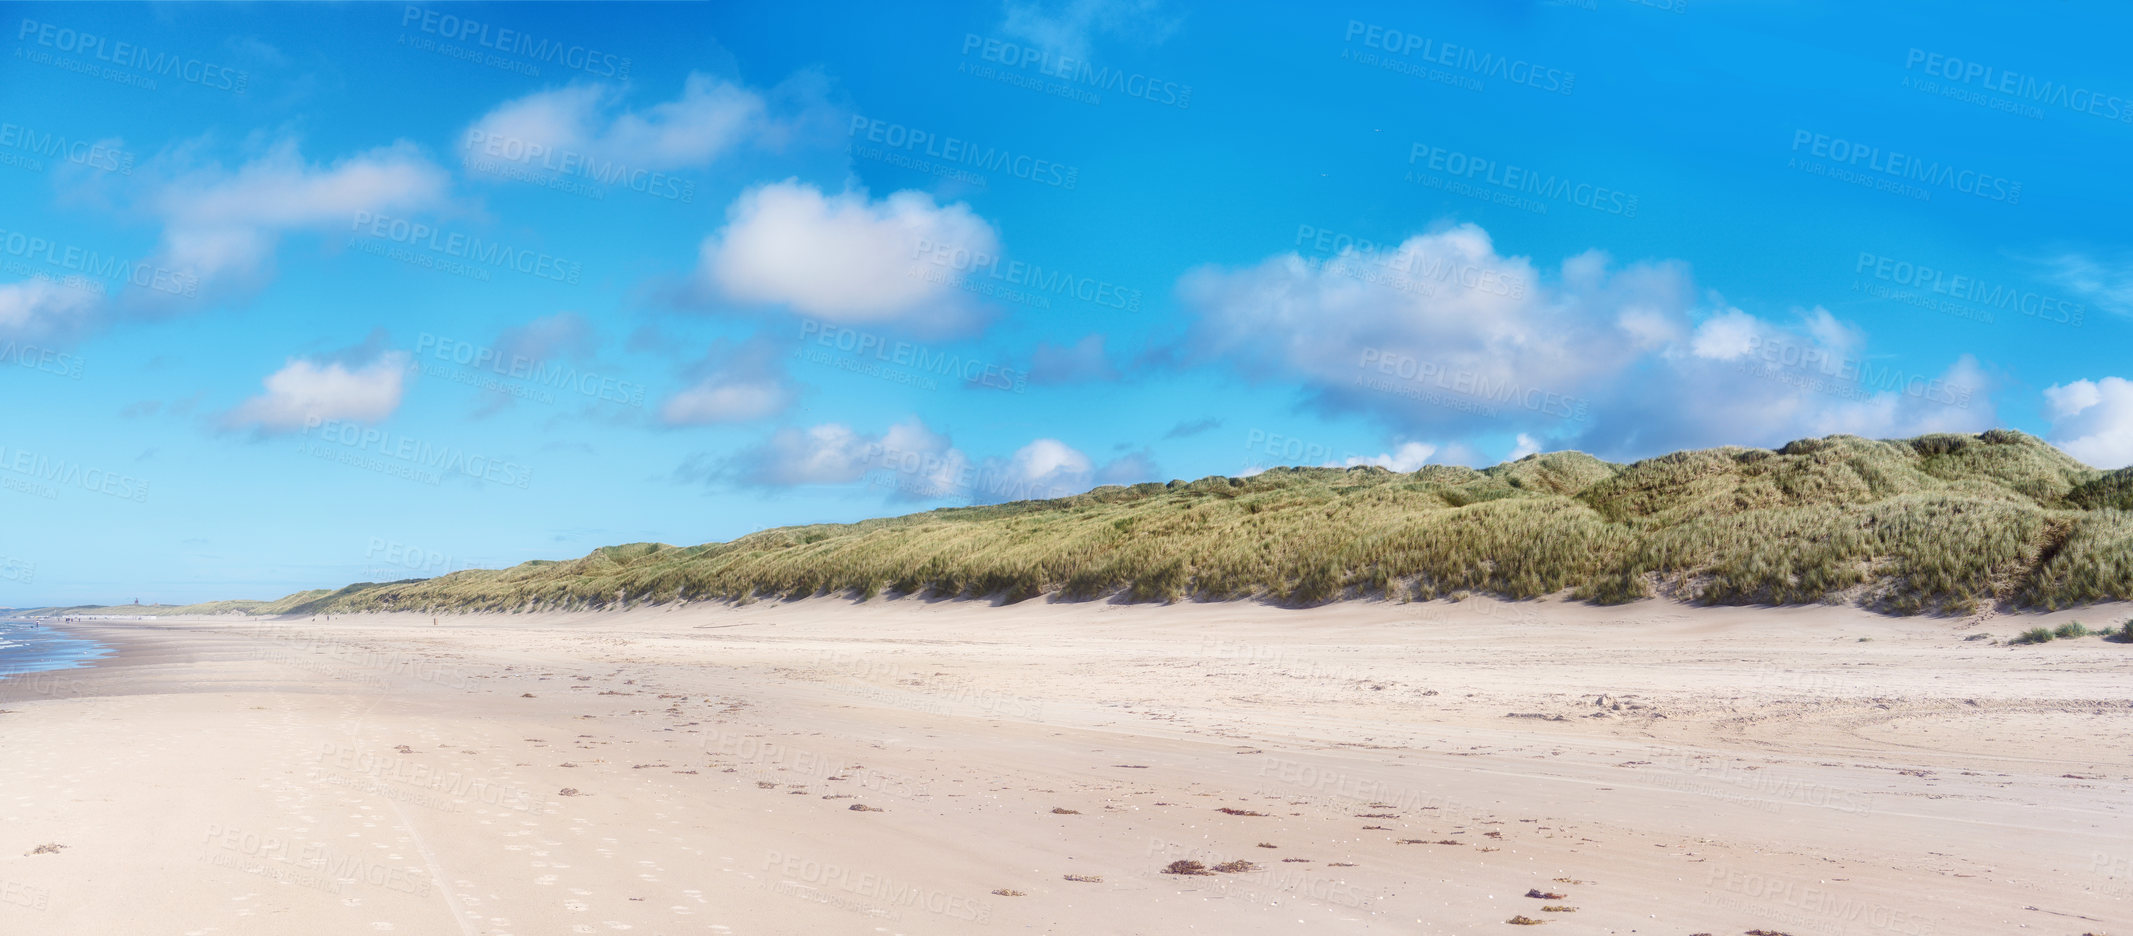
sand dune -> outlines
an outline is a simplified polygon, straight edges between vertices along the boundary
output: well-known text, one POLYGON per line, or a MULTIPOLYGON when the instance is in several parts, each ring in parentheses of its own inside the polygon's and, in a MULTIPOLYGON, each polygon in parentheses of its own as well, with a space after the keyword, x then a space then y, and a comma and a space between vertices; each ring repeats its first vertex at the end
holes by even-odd
MULTIPOLYGON (((78 627, 120 648, 100 666, 0 681, 0 931, 234 934, 1495 932, 1521 917, 1570 933, 2108 933, 2133 922, 2133 646, 2089 639, 2015 648, 1968 636, 2014 634, 2018 622, 1882 617, 1840 608, 1706 609, 1651 602, 1617 608, 1475 600, 1453 605, 1355 602, 1302 611, 1241 604, 981 603, 829 600, 572 615, 337 615, 330 621, 169 620, 78 627), (1163 874, 1178 861, 1237 869, 1163 874)), ((2125 619, 2123 606, 2023 619, 2019 626, 2125 619)))

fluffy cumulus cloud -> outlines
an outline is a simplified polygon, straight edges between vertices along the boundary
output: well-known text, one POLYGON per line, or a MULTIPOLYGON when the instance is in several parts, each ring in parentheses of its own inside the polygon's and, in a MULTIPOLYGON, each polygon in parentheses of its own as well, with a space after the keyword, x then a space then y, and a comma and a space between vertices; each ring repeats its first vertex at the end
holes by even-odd
POLYGON ((983 321, 983 308, 960 288, 959 270, 969 268, 972 256, 998 256, 998 239, 992 227, 963 203, 940 205, 924 193, 906 190, 876 201, 860 190, 828 195, 810 185, 790 180, 745 191, 728 210, 728 224, 702 243, 697 275, 701 284, 732 301, 777 306, 839 324, 896 325, 919 334, 942 335, 966 332, 983 321))
POLYGON ((949 489, 968 461, 945 435, 938 434, 916 419, 893 426, 879 435, 864 434, 842 423, 827 423, 805 428, 790 427, 778 430, 766 442, 731 459, 722 473, 742 483, 768 487, 850 484, 877 472, 877 480, 905 493, 949 489))
POLYGON ((1469 224, 1416 235, 1393 247, 1305 256, 1286 253, 1243 268, 1205 267, 1186 274, 1178 290, 1195 323, 1181 356, 1192 363, 1224 363, 1248 378, 1300 384, 1309 404, 1327 413, 1366 413, 1407 432, 1457 435, 1484 429, 1524 431, 1537 449, 1543 440, 1616 456, 1723 443, 1776 444, 1798 436, 1842 432, 1878 435, 1985 428, 1993 421, 1984 372, 1966 357, 1932 373, 1905 372, 1866 352, 1863 333, 1817 308, 1774 322, 1726 306, 1697 287, 1684 264, 1668 261, 1621 265, 1591 250, 1544 271, 1527 258, 1499 253, 1486 231, 1469 224))
POLYGON ((766 131, 770 115, 764 96, 739 84, 699 73, 690 74, 678 98, 631 111, 623 105, 621 88, 603 84, 583 84, 541 91, 506 102, 481 117, 461 134, 461 148, 471 167, 523 165, 602 178, 605 168, 665 170, 704 165, 766 131))
POLYGON ((893 426, 878 435, 863 433, 839 422, 781 429, 760 445, 731 458, 716 472, 694 472, 763 487, 852 484, 863 481, 898 501, 991 503, 1067 496, 1086 491, 1097 484, 1130 483, 1153 479, 1156 468, 1147 451, 1134 452, 1101 465, 1073 446, 1052 438, 1037 438, 1005 456, 975 458, 953 444, 950 438, 915 419, 893 426))
POLYGON ((1405 442, 1392 453, 1383 453, 1373 456, 1350 456, 1342 463, 1328 463, 1325 467, 1340 467, 1375 466, 1402 473, 1413 472, 1425 465, 1438 450, 1435 446, 1418 442, 1405 442))
POLYGON ((1505 462, 1517 461, 1531 455, 1540 453, 1544 450, 1541 441, 1529 434, 1519 433, 1516 437, 1514 447, 1504 458, 1505 462))
POLYGON ((410 357, 405 351, 385 351, 368 362, 352 367, 345 362, 294 358, 264 380, 264 393, 248 399, 223 416, 225 428, 251 428, 267 434, 300 430, 328 419, 377 424, 396 411, 402 399, 410 357))
POLYGON ((688 371, 692 384, 672 395, 661 405, 660 418, 669 426, 729 424, 756 421, 780 414, 791 406, 797 394, 782 370, 783 355, 767 340, 757 339, 740 345, 724 340, 715 343, 705 357, 688 371))
POLYGON ((98 308, 102 294, 90 283, 79 280, 61 281, 43 278, 33 278, 0 285, 0 339, 41 340, 72 337, 88 325, 98 308))
POLYGON ((1870 353, 1865 334, 1820 308, 1797 311, 1789 322, 1767 321, 1730 307, 1706 317, 1694 327, 1686 341, 1640 369, 1641 378, 1628 391, 1612 393, 1578 441, 1592 447, 1644 452, 1719 444, 1776 444, 1797 437, 1844 433, 1878 437, 1982 430, 1994 424, 1996 413, 1987 396, 1993 382, 1974 358, 1964 355, 1937 371, 1910 370, 1870 353))
POLYGON ((2065 452, 2095 467, 2113 469, 2133 465, 2133 381, 2117 377, 2105 377, 2099 380, 2079 380, 2045 389, 2044 395, 2051 424, 2049 439, 2065 452))
POLYGON ((188 287, 168 292, 208 293, 217 287, 258 285, 282 233, 302 229, 347 229, 359 216, 421 211, 439 205, 448 191, 449 176, 407 142, 374 149, 322 165, 305 160, 294 141, 284 141, 234 170, 211 166, 180 173, 161 186, 150 206, 163 222, 161 245, 149 263, 188 287))

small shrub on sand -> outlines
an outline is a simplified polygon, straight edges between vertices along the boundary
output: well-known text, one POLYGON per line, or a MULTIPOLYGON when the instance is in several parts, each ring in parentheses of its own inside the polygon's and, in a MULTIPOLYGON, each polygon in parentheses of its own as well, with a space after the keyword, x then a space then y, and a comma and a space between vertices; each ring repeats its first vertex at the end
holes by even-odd
POLYGON ((1542 925, 1545 921, 1531 918, 1520 915, 1516 915, 1505 922, 1514 925, 1542 925))
POLYGON ((2037 627, 2026 631, 2011 640, 2010 644, 2023 645, 2046 643, 2054 639, 2054 634, 2051 630, 2041 627, 2037 627))
POLYGON ((1210 874, 1205 865, 1198 861, 1182 859, 1171 862, 1161 873, 1180 875, 1201 875, 1210 874))
POLYGON ((1267 814, 1255 811, 1225 807, 1221 807, 1218 811, 1228 815, 1254 817, 1265 817, 1267 814))
POLYGON ((1576 912, 1576 908, 1563 905, 1544 905, 1541 909, 1545 912, 1576 912))
POLYGON ((1529 898, 1548 900, 1558 900, 1562 899, 1567 895, 1551 892, 1544 892, 1537 889, 1529 889, 1525 896, 1529 898))
POLYGON ((1051 810, 1052 814, 1061 815, 1080 815, 1079 811, 1060 807, 1056 807, 1051 810))
POLYGON ((1064 879, 1071 882, 1090 883, 1102 883, 1102 876, 1094 875, 1064 874, 1064 879))
POLYGON ((1017 897, 1027 895, 1023 892, 1016 890, 1003 888, 993 890, 991 893, 998 896, 1017 897))
POLYGON ((1258 870, 1259 866, 1252 862, 1244 860, 1233 860, 1216 864, 1212 867, 1213 871, 1224 873, 1240 873, 1258 870))
POLYGON ((2105 639, 2116 643, 2133 643, 2133 618, 2121 624, 2120 628, 2116 631, 2108 634, 2105 639))
POLYGON ((2089 636, 2091 632, 2078 620, 2062 625, 2053 631, 2054 636, 2061 639, 2072 639, 2089 636))

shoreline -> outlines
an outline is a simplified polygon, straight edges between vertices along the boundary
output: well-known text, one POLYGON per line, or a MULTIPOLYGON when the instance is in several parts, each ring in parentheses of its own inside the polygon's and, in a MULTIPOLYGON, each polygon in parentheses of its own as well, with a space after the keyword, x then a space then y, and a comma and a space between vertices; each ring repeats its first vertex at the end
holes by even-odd
MULTIPOLYGON (((1612 605, 1574 599, 1565 592, 1527 599, 1509 599, 1478 592, 1464 598, 1439 597, 1426 600, 1401 600, 1372 595, 1302 606, 1257 597, 1215 600, 1189 597, 1168 601, 1127 601, 1122 591, 1096 598, 1075 599, 1048 592, 1019 602, 1007 602, 997 596, 979 598, 900 594, 861 598, 856 595, 814 595, 802 598, 701 599, 571 609, 547 608, 502 611, 412 610, 252 615, 241 611, 206 614, 145 614, 123 620, 77 621, 69 625, 122 626, 127 624, 181 621, 191 623, 297 622, 415 618, 514 618, 557 615, 586 619, 714 608, 732 610, 796 607, 865 609, 914 606, 1011 610, 1033 606, 1096 610, 1120 609, 1227 608, 1241 612, 1307 615, 1351 609, 1411 608, 1434 614, 1462 608, 1485 608, 1484 615, 1534 618, 1552 612, 1607 615, 1665 613, 1742 613, 1779 614, 1813 611, 1850 613, 1891 620, 1961 622, 1970 626, 2004 618, 2050 626, 2083 618, 2108 620, 2113 625, 2133 618, 2133 600, 2096 602, 2056 609, 1988 607, 1967 613, 1889 611, 1857 603, 1707 604, 1657 595, 1612 605)), ((58 612, 41 608, 30 610, 49 615, 58 612)), ((36 622, 51 625, 50 617, 38 617, 36 622)))

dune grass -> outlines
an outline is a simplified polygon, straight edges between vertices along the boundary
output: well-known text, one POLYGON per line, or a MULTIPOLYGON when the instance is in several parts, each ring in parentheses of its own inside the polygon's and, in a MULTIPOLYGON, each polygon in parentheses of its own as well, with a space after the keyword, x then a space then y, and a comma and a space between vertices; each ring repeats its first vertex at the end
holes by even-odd
POLYGON ((645 543, 608 547, 581 558, 293 595, 270 603, 225 602, 183 609, 305 614, 365 611, 501 611, 598 608, 624 604, 893 594, 1020 601, 1048 593, 1072 600, 1116 596, 1135 602, 1254 599, 1301 606, 1358 597, 1422 600, 1468 592, 1522 599, 1563 592, 1583 601, 1617 603, 1655 595, 1720 605, 1850 602, 1892 613, 1964 613, 1989 604, 2048 609, 2133 598, 2133 473, 2095 471, 2021 432, 1997 431, 1879 441, 1844 435, 1796 441, 1777 451, 1735 447, 1679 452, 1622 466, 1571 451, 1538 455, 1483 470, 1438 465, 1400 474, 1377 468, 1282 468, 1252 476, 1107 487, 1061 499, 948 509, 855 523, 788 527, 690 548, 645 543))

